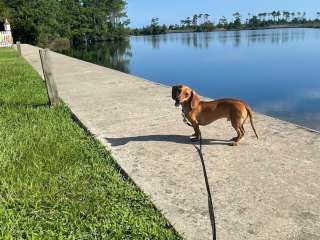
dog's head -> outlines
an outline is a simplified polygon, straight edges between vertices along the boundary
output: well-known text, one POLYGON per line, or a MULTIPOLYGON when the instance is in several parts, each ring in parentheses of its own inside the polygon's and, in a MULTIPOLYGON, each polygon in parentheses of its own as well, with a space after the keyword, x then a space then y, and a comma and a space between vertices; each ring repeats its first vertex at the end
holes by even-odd
POLYGON ((191 104, 191 108, 193 109, 197 107, 200 101, 200 99, 198 95, 190 88, 184 85, 178 85, 172 87, 172 99, 175 100, 175 106, 183 105, 188 103, 191 104))

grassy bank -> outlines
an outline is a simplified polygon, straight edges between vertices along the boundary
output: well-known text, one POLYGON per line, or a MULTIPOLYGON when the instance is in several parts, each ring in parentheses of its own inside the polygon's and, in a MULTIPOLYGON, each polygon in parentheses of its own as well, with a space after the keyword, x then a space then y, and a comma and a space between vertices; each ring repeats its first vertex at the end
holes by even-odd
POLYGON ((135 187, 131 182, 124 179, 116 168, 114 161, 101 145, 76 124, 72 121, 69 109, 64 105, 54 108, 50 108, 46 105, 47 97, 43 82, 34 70, 21 58, 17 58, 14 49, 0 49, 0 177, 0 239, 151 239, 181 239, 172 229, 164 218, 153 206, 146 196, 135 187))

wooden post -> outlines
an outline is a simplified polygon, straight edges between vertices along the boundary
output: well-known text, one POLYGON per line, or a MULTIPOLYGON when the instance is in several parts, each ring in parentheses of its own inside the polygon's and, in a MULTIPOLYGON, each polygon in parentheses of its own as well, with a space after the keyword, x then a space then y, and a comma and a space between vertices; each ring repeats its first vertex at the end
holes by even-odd
POLYGON ((17 47, 17 51, 19 58, 21 55, 21 46, 20 41, 18 41, 16 43, 17 47))
POLYGON ((44 79, 46 83, 47 90, 49 102, 51 106, 56 106, 59 102, 59 98, 57 89, 52 72, 51 67, 51 61, 48 49, 40 49, 39 52, 42 66, 44 77, 44 79))

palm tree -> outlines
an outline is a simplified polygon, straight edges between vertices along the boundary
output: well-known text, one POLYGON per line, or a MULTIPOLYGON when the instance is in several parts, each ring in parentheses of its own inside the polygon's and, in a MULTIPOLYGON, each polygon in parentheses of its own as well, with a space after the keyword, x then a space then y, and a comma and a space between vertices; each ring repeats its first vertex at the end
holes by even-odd
POLYGON ((251 18, 251 13, 248 13, 248 18, 246 20, 246 24, 248 24, 251 18))
POLYGON ((263 13, 263 21, 266 21, 267 13, 263 13))
POLYGON ((204 13, 204 19, 206 24, 208 22, 208 18, 210 15, 206 13, 205 15, 204 13))
POLYGON ((290 12, 286 11, 283 11, 283 15, 285 19, 285 20, 287 23, 290 17, 290 12))
POLYGON ((300 20, 301 12, 297 12, 298 19, 300 20))
POLYGON ((271 14, 273 18, 273 20, 274 22, 277 15, 277 12, 275 11, 274 10, 271 14))
POLYGON ((280 20, 281 12, 279 11, 276 12, 277 20, 278 22, 280 20))
POLYGON ((239 29, 240 27, 241 29, 241 16, 239 12, 237 12, 233 14, 234 18, 235 18, 234 23, 235 27, 239 29))
POLYGON ((187 27, 190 27, 192 21, 191 21, 190 17, 186 17, 188 18, 185 20, 187 27))
POLYGON ((159 18, 152 18, 151 21, 151 25, 154 26, 158 25, 159 23, 159 18))
POLYGON ((317 18, 320 19, 320 12, 315 13, 317 14, 317 18))
POLYGON ((234 13, 233 15, 236 19, 240 19, 241 17, 240 13, 238 12, 234 13))
POLYGON ((200 18, 200 22, 203 16, 203 14, 199 14, 198 17, 199 20, 200 18))
POLYGON ((196 14, 194 15, 193 16, 192 23, 195 28, 198 24, 198 15, 196 14))
POLYGON ((227 20, 225 16, 223 16, 219 19, 219 23, 225 27, 227 24, 227 20))

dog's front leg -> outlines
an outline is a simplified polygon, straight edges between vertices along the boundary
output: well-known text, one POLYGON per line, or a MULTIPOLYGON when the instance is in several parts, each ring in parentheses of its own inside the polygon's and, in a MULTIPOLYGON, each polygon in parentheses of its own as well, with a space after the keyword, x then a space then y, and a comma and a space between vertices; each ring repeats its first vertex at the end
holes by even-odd
POLYGON ((198 122, 196 121, 191 121, 192 127, 193 127, 195 132, 190 138, 191 141, 198 141, 200 138, 201 134, 198 122))

